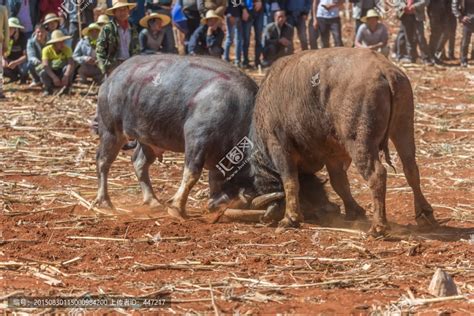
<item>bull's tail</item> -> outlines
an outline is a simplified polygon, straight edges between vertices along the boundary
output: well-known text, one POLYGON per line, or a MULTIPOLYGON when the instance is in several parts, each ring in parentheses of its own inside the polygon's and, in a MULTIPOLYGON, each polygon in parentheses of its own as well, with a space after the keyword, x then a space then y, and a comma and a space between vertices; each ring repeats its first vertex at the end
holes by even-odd
POLYGON ((398 172, 392 163, 388 144, 389 138, 389 134, 391 126, 393 113, 395 104, 394 100, 395 96, 395 90, 396 80, 389 75, 383 74, 383 77, 387 82, 389 86, 390 104, 389 118, 387 127, 380 148, 383 152, 386 163, 393 169, 396 174, 398 172))

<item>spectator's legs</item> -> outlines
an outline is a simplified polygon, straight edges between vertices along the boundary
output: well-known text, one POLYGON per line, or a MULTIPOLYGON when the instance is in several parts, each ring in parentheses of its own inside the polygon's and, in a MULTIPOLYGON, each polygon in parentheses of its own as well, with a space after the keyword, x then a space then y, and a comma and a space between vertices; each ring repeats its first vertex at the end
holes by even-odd
POLYGON ((242 54, 242 39, 243 35, 242 26, 242 19, 240 18, 235 18, 235 27, 234 25, 235 31, 234 43, 235 47, 235 59, 234 63, 239 66, 240 66, 242 54))
MULTIPOLYGON (((255 64, 256 68, 260 63, 260 59, 262 54, 262 47, 261 42, 264 25, 264 14, 262 9, 260 12, 255 13, 253 20, 254 31, 255 43, 255 64)), ((250 41, 250 37, 249 35, 249 39, 250 41)))
POLYGON ((231 18, 227 16, 225 20, 226 24, 226 30, 227 30, 225 43, 224 46, 224 60, 230 62, 230 48, 232 44, 234 38, 235 24, 235 20, 234 18, 234 23, 231 22, 231 18))
POLYGON ((438 50, 440 44, 443 39, 443 30, 447 31, 445 21, 448 18, 442 14, 444 13, 438 12, 440 9, 433 6, 428 9, 428 11, 431 33, 430 31, 429 46, 430 54, 435 57, 438 50))
POLYGON ((29 76, 28 75, 29 70, 28 68, 28 64, 26 61, 17 67, 19 71, 20 81, 21 84, 25 84, 27 81, 29 76))
POLYGON ((448 57, 451 61, 455 59, 454 53, 455 45, 455 41, 457 24, 457 20, 455 16, 451 13, 449 13, 448 16, 448 25, 449 31, 448 30, 449 37, 448 35, 449 40, 448 47, 448 57))
POLYGON ((416 31, 417 42, 420 48, 421 56, 422 60, 426 62, 431 62, 432 58, 432 56, 425 37, 424 30, 424 22, 420 21, 415 21, 415 25, 416 31))
POLYGON ((296 25, 298 36, 299 39, 301 44, 302 50, 307 50, 308 48, 308 40, 306 23, 307 21, 303 19, 302 15, 300 14, 297 18, 297 23, 296 25))
POLYGON ((199 18, 186 15, 187 19, 187 25, 188 31, 185 35, 185 37, 184 41, 186 54, 188 53, 187 45, 188 45, 189 40, 196 29, 198 28, 200 24, 200 20, 199 18))
POLYGON ((80 37, 79 35, 79 31, 78 22, 70 22, 69 25, 69 29, 68 31, 70 36, 72 36, 72 40, 71 47, 76 47, 76 45, 78 42, 80 37))
POLYGON ((44 89, 45 93, 50 94, 54 93, 53 92, 54 86, 52 78, 49 76, 45 70, 41 70, 39 74, 40 79, 43 84, 44 89))
POLYGON ((331 19, 330 26, 330 28, 334 41, 336 47, 341 47, 343 46, 342 39, 341 21, 339 17, 337 18, 335 18, 331 19))
MULTIPOLYGON (((3 92, 3 85, 4 81, 3 70, 3 65, 0 61, 0 99, 4 99, 5 97, 4 93, 3 92)), ((1 42, 0 45, 0 53, 3 57, 3 46, 1 42)))
POLYGON ((4 68, 3 72, 3 76, 9 79, 9 82, 13 82, 18 80, 20 75, 19 70, 18 72, 18 67, 17 67, 13 69, 9 68, 4 68))
POLYGON ((403 15, 401 18, 401 27, 403 30, 404 35, 405 33, 407 54, 411 60, 411 62, 416 62, 416 32, 415 25, 416 21, 414 15, 403 15))
POLYGON ((81 79, 81 80, 85 82, 88 78, 92 78, 96 83, 100 83, 102 79, 102 73, 98 67, 94 65, 87 64, 83 63, 78 69, 78 73, 81 79))
POLYGON ((265 66, 270 66, 273 61, 277 59, 277 54, 278 50, 276 45, 271 45, 271 44, 264 47, 263 47, 264 65, 265 66))
POLYGON ((468 58, 468 50, 471 40, 472 31, 474 31, 467 25, 463 25, 463 34, 461 44, 461 64, 467 64, 468 58))
POLYGON ((330 33, 330 28, 329 19, 323 18, 317 18, 318 22, 318 27, 320 35, 321 35, 322 45, 323 48, 327 48, 329 47, 330 33))
POLYGON ((37 84, 40 83, 40 79, 35 68, 35 64, 34 66, 31 62, 28 62, 28 70, 33 80, 33 82, 37 84))
POLYGON ((243 39, 242 43, 243 59, 243 66, 247 67, 249 64, 249 49, 250 45, 251 29, 254 22, 254 17, 253 12, 251 12, 249 18, 247 21, 242 21, 242 31, 243 39))
POLYGON ((314 28, 313 26, 314 22, 314 17, 312 17, 309 22, 309 44, 311 49, 318 49, 318 43, 317 43, 319 36, 319 30, 314 28))

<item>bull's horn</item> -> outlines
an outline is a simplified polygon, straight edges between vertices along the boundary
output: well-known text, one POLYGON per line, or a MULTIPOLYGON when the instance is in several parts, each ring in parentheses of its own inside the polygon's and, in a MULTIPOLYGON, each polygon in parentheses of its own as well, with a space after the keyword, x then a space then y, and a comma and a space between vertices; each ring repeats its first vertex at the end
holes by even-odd
POLYGON ((274 192, 272 193, 265 194, 257 197, 252 200, 251 207, 253 209, 258 209, 267 205, 274 201, 279 200, 285 197, 285 193, 283 192, 274 192))

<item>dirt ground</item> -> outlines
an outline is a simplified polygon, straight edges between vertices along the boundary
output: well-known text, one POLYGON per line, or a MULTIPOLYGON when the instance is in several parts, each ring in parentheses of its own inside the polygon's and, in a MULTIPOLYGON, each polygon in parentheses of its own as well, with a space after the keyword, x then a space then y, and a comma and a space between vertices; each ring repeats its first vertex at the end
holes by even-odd
MULTIPOLYGON (((206 212, 208 187, 206 172, 192 192, 187 206, 192 218, 184 223, 168 218, 164 207, 152 211, 141 203, 141 194, 130 161, 131 152, 122 152, 112 167, 109 183, 112 200, 119 211, 89 210, 89 204, 96 195, 95 154, 98 138, 90 133, 88 121, 95 111, 95 88, 76 84, 73 96, 43 98, 37 89, 30 90, 24 86, 7 85, 8 100, 0 105, 0 302, 0 309, 7 313, 42 313, 67 312, 74 316, 84 313, 110 314, 145 313, 238 313, 242 314, 297 313, 328 315, 398 315, 412 313, 423 315, 474 315, 474 138, 474 74, 472 69, 460 69, 453 64, 445 67, 410 66, 405 68, 412 81, 416 97, 416 126, 417 155, 422 177, 422 187, 443 226, 438 230, 427 233, 418 231, 415 224, 411 191, 406 182, 395 151, 391 147, 397 173, 389 170, 387 208, 392 230, 391 238, 376 240, 367 236, 368 222, 350 223, 338 218, 329 223, 305 223, 301 229, 275 234, 275 229, 259 224, 231 223, 210 223, 212 216, 206 212), (94 310, 14 309, 8 308, 7 299, 16 296, 80 296, 93 295, 149 297, 167 293, 172 299, 171 306, 157 309, 129 309, 119 308, 94 310), (441 268, 453 277, 460 296, 441 302, 430 302, 429 283, 436 268, 441 268)), ((163 204, 177 190, 183 166, 183 154, 166 153, 163 161, 152 166, 151 173, 155 191, 163 204)), ((371 198, 367 185, 351 166, 350 179, 354 196, 371 214, 371 198)), ((343 204, 328 185, 331 201, 343 204)), ((259 82, 263 76, 256 71, 251 74, 259 82)))

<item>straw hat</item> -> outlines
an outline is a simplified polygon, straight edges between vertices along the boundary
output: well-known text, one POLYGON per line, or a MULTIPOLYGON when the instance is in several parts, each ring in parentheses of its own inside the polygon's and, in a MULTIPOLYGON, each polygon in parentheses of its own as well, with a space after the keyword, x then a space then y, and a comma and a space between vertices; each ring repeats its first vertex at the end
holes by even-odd
POLYGON ((167 25, 171 22, 171 18, 168 16, 163 14, 155 13, 151 13, 151 14, 144 17, 139 21, 139 23, 142 27, 147 28, 148 26, 148 21, 154 19, 160 19, 162 22, 162 26, 166 26, 167 25))
POLYGON ((18 18, 14 17, 12 17, 8 19, 8 26, 11 28, 24 29, 24 28, 21 24, 18 18))
POLYGON ((106 24, 110 22, 110 20, 108 16, 104 14, 103 14, 99 16, 96 23, 99 25, 104 24, 106 24))
POLYGON ((127 0, 113 0, 113 4, 112 7, 107 9, 105 13, 108 15, 114 15, 114 10, 120 8, 124 7, 128 7, 130 10, 136 7, 136 3, 128 3, 127 0))
POLYGON ((67 36, 60 30, 56 30, 52 32, 51 39, 45 44, 48 45, 55 43, 62 42, 71 38, 72 38, 71 36, 67 36))
POLYGON ((89 31, 94 30, 101 30, 101 26, 99 24, 95 23, 91 23, 90 25, 82 30, 82 35, 84 36, 88 36, 89 31))
POLYGON ((50 13, 46 15, 44 19, 43 24, 44 25, 48 24, 50 22, 57 21, 59 24, 61 20, 55 13, 50 13))
POLYGON ((364 23, 366 23, 368 18, 376 17, 380 19, 381 18, 379 14, 376 10, 372 9, 371 9, 367 12, 366 16, 362 17, 361 20, 364 23))
POLYGON ((204 24, 210 19, 213 18, 219 19, 217 20, 222 21, 222 17, 219 15, 213 10, 210 10, 206 12, 206 14, 205 18, 201 19, 201 23, 204 24))

